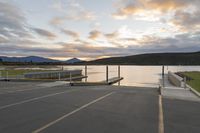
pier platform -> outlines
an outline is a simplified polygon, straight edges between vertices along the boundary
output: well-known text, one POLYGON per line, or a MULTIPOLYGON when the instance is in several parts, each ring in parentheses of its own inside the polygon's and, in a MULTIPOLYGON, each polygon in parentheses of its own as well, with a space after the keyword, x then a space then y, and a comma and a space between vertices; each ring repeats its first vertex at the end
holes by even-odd
POLYGON ((93 86, 97 85, 95 86, 100 85, 111 85, 121 81, 122 79, 123 81, 123 77, 114 77, 109 79, 107 80, 109 81, 104 80, 99 82, 84 82, 74 81, 70 83, 72 87, 73 86, 93 86))

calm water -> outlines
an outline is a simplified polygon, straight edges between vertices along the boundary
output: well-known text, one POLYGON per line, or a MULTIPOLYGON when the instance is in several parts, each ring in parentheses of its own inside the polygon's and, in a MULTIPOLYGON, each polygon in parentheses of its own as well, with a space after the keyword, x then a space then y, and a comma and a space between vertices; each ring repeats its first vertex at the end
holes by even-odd
MULTIPOLYGON (((159 79, 161 78, 162 66, 121 66, 121 76, 124 77, 124 81, 123 79, 120 84, 122 85, 129 86, 149 86, 153 87, 158 86, 159 79)), ((106 67, 104 66, 88 66, 88 81, 101 81, 106 79, 106 67)), ((174 72, 181 71, 200 71, 200 66, 165 66, 165 72, 166 74, 169 70, 174 72)), ((118 76, 118 67, 116 66, 109 66, 109 78, 118 76)), ((64 69, 82 69, 84 75, 84 66, 64 66, 64 69)))
MULTIPOLYGON (((155 85, 157 88, 159 80, 161 77, 162 66, 121 66, 121 76, 125 79, 121 81, 121 85, 130 86, 150 86, 154 87, 155 85)), ((88 81, 94 82, 99 81, 106 80, 106 66, 88 66, 88 81)), ((174 72, 181 71, 200 71, 200 66, 165 66, 165 72, 167 73, 169 70, 174 72)), ((52 66, 45 66, 41 67, 24 67, 22 68, 16 67, 13 69, 46 69, 51 70, 56 69, 60 70, 62 67, 62 66, 56 66, 58 67, 52 66)), ((118 66, 109 66, 109 78, 116 77, 118 76, 118 66)), ((83 76, 85 72, 84 71, 85 66, 63 66, 64 70, 81 69, 83 70, 83 76)), ((5 67, 0 66, 0 69, 5 69, 5 67)))

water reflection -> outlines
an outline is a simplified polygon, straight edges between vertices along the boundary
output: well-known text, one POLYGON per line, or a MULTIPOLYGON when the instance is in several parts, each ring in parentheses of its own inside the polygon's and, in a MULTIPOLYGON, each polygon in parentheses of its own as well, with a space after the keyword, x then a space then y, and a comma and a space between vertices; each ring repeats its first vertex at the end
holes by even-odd
MULTIPOLYGON (((157 87, 158 85, 159 79, 161 78, 162 66, 131 66, 125 65, 127 66, 121 66, 121 72, 120 76, 124 78, 121 82, 120 84, 124 86, 138 86, 153 87, 157 87)), ((85 66, 33 66, 29 67, 25 66, 10 66, 6 67, 4 66, 0 66, 0 69, 4 70, 5 69, 30 69, 35 70, 40 69, 45 70, 43 69, 54 70, 60 70, 63 68, 64 70, 68 70, 81 69, 84 76, 85 72, 85 66)), ((106 80, 106 66, 97 66, 93 65, 91 66, 87 66, 87 73, 88 77, 87 81, 92 82, 94 82, 106 80)), ((169 71, 169 70, 173 72, 182 71, 200 71, 200 66, 165 66, 165 73, 169 71)), ((118 76, 118 66, 112 65, 113 66, 109 66, 109 78, 116 77, 118 76)))
MULTIPOLYGON (((153 87, 157 87, 158 85, 159 79, 161 78, 162 66, 121 66, 121 77, 124 77, 124 81, 123 79, 120 84, 122 85, 129 86, 138 86, 153 87)), ((87 81, 95 82, 98 81, 106 80, 106 66, 88 66, 87 69, 88 67, 87 73, 88 71, 88 77, 87 81)), ((200 71, 200 66, 165 66, 165 73, 169 71, 169 70, 174 72, 179 71, 200 71)), ((116 77, 118 76, 118 66, 109 66, 109 78, 116 77)), ((85 67, 83 66, 65 66, 64 69, 81 69, 83 70, 83 74, 85 73, 84 70, 85 67)))

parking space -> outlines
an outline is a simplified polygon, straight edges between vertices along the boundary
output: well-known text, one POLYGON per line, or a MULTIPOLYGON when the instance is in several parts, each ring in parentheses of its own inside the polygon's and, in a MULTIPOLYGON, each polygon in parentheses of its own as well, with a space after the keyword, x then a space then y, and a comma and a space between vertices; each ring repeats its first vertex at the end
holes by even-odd
MULTIPOLYGON (((157 90, 155 89, 122 87, 112 86, 107 86, 73 87, 62 85, 63 86, 52 87, 48 87, 41 89, 35 89, 19 92, 0 94, 0 132, 8 133, 17 132, 24 133, 36 131, 37 132, 57 132, 55 131, 64 132, 68 131, 71 132, 92 132, 96 131, 103 132, 103 131, 108 132, 124 131, 128 132, 137 131, 143 131, 145 127, 153 132, 157 131, 158 122, 157 121, 157 90), (53 122, 51 126, 46 126, 53 122), (58 119, 62 120, 57 121, 58 119)), ((32 86, 36 88, 36 85, 32 86)))
POLYGON ((200 102, 191 101, 172 99, 167 99, 166 97, 163 101, 164 114, 165 132, 166 133, 200 133, 200 102))
MULTIPOLYGON (((38 133, 42 132, 49 133, 59 132, 60 133, 75 133, 79 132, 84 133, 119 133, 123 132, 128 133, 155 133, 159 132, 160 125, 164 124, 164 133, 175 133, 179 132, 186 133, 190 132, 195 133, 199 133, 200 113, 200 103, 196 102, 163 98, 162 106, 160 106, 159 101, 160 97, 157 88, 132 87, 114 86, 80 86, 74 87, 66 85, 52 86, 43 86, 43 88, 39 85, 44 83, 19 83, 14 86, 20 90, 22 86, 26 86, 30 88, 23 91, 15 91, 8 93, 4 93, 0 94, 0 132, 5 133, 17 133, 15 132, 25 133, 29 132, 38 133), (160 114, 164 119, 163 123, 160 123, 160 114), (161 107, 163 110, 163 114, 159 112, 161 107)), ((14 83, 9 84, 9 85, 3 89, 7 90, 12 90, 14 83)))

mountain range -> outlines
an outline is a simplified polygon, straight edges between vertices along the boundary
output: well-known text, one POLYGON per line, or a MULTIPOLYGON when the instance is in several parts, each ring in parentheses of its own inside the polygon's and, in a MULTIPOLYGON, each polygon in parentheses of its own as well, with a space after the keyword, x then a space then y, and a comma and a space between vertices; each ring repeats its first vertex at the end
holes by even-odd
POLYGON ((12 64, 21 63, 29 63, 48 64, 66 64, 89 65, 200 65, 200 50, 199 52, 179 53, 153 53, 136 55, 119 57, 113 57, 100 59, 89 61, 83 61, 77 58, 73 58, 65 61, 55 60, 47 58, 37 56, 19 57, 12 57, 0 56, 0 59, 4 62, 12 62, 12 64))
POLYGON ((80 62, 83 61, 77 58, 73 58, 65 61, 55 60, 47 58, 36 56, 19 57, 14 57, 0 56, 0 60, 1 58, 3 62, 27 62, 42 63, 59 63, 59 62, 71 64, 74 63, 80 62))

